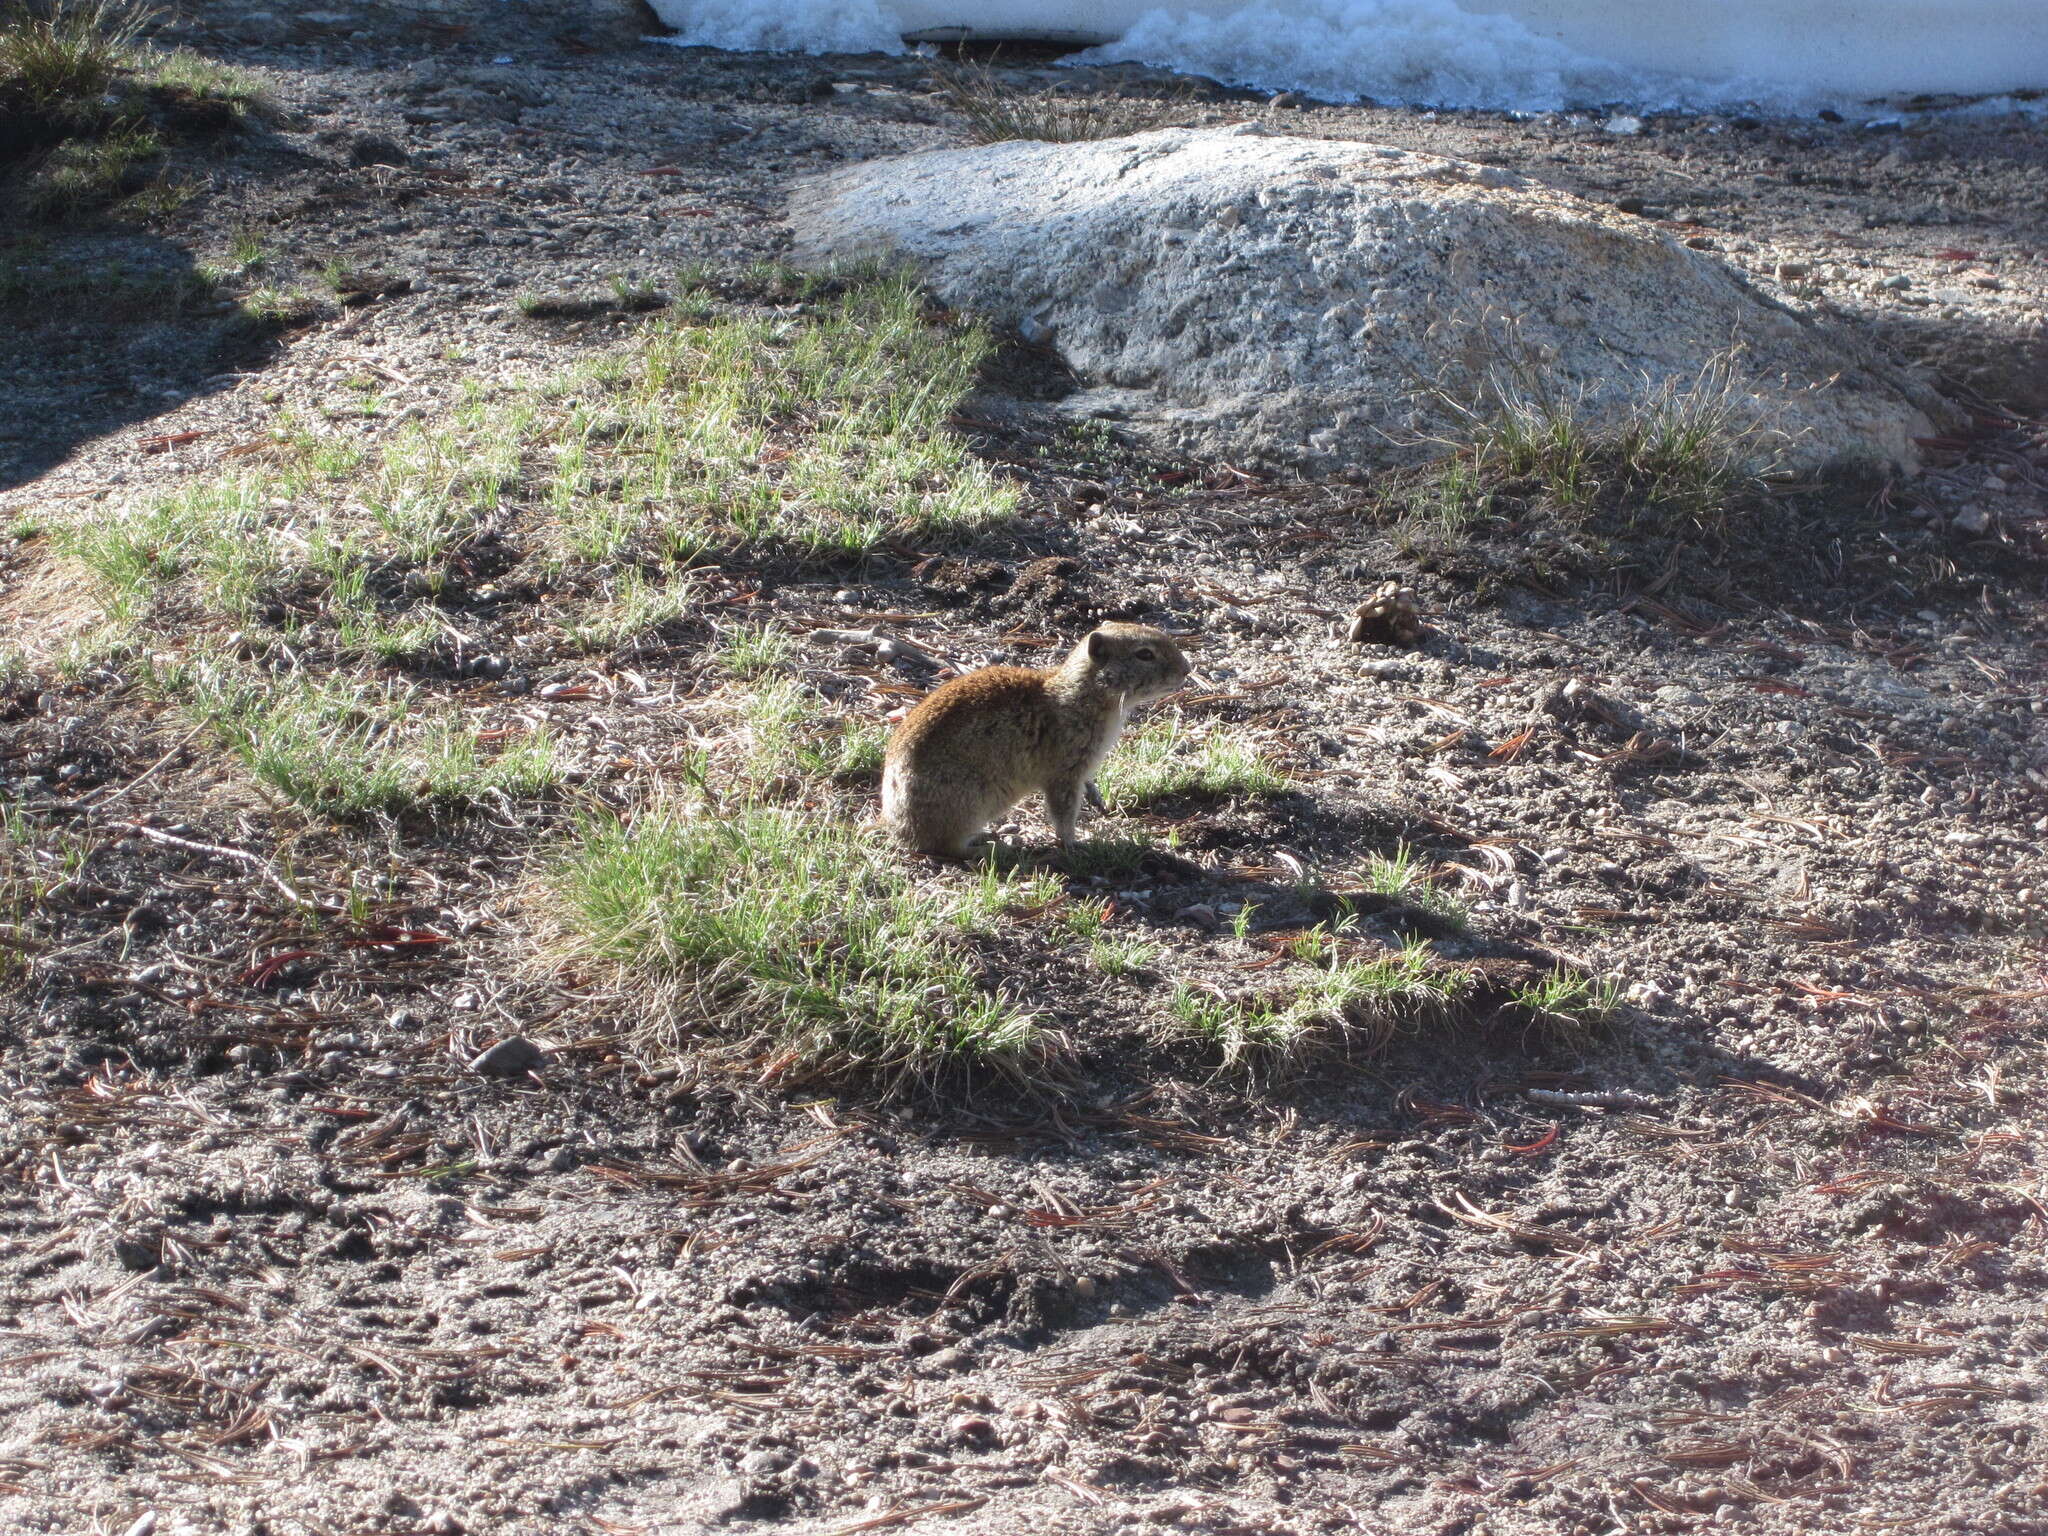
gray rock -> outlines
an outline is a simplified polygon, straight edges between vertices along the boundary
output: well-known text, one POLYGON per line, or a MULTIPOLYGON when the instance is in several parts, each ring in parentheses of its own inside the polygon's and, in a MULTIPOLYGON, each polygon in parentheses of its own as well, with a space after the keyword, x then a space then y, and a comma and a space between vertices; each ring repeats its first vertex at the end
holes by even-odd
POLYGON ((367 132, 355 134, 350 150, 351 163, 360 166, 378 165, 403 166, 409 161, 406 150, 394 140, 386 136, 367 132))
POLYGON ((1722 387, 1733 416, 1760 429, 1759 454, 1795 470, 1849 460, 1913 466, 1934 398, 1857 350, 1861 344, 1778 306, 1720 258, 1688 249, 1641 222, 1498 168, 1367 143, 1314 140, 1247 123, 1231 129, 1169 129, 1084 144, 1012 142, 865 162, 800 183, 790 205, 798 258, 814 265, 873 256, 915 262, 941 300, 1013 328, 1032 320, 1090 385, 1067 408, 1124 417, 1186 452, 1327 473, 1431 456, 1429 438, 1458 428, 1451 402, 1479 407, 1538 387, 1574 401, 1591 426, 1620 422, 1675 390, 1722 387))
POLYGON ((1667 685, 1657 689, 1654 695, 1656 702, 1669 706, 1692 708, 1705 707, 1709 701, 1697 691, 1682 685, 1667 685))
POLYGON ((513 1077, 522 1075, 538 1068, 546 1060, 546 1051, 524 1036, 512 1036, 500 1041, 481 1052, 469 1064, 470 1070, 484 1076, 513 1077))

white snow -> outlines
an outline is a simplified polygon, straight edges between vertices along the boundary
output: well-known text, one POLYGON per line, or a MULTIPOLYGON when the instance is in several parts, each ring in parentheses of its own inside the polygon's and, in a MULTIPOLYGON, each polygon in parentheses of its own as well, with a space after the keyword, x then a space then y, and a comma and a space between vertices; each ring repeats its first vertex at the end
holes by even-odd
POLYGON ((1324 98, 1534 111, 1613 103, 1649 108, 1714 108, 1746 103, 1787 110, 1922 93, 1990 96, 2048 86, 2048 0, 1167 0, 705 0, 651 0, 677 44, 811 52, 902 52, 906 37, 1035 37, 1097 44, 1082 62, 1140 61, 1267 89, 1298 89, 1324 98))

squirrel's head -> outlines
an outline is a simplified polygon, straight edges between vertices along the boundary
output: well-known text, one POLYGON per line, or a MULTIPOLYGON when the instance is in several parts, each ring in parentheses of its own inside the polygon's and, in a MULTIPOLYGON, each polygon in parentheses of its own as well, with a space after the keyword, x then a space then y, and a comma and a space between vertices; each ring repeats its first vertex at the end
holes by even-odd
POLYGON ((1190 674, 1190 667, 1174 638, 1154 627, 1127 623, 1107 623, 1094 630, 1081 641, 1068 665, 1079 664, 1099 687, 1124 695, 1128 706, 1134 707, 1162 698, 1181 688, 1190 674))

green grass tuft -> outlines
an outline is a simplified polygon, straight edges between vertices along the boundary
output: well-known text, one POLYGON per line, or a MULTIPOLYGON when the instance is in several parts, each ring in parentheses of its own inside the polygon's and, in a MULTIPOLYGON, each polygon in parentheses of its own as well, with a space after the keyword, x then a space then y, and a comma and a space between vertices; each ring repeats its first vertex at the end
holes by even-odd
POLYGON ((538 489, 553 510, 562 547, 582 559, 602 563, 632 553, 686 559, 712 543, 755 542, 819 554, 861 554, 887 539, 970 531, 1014 516, 1018 492, 976 460, 946 424, 993 345, 985 331, 932 324, 914 286, 889 280, 858 288, 804 317, 728 315, 702 323, 657 322, 631 352, 554 383, 555 409, 530 421, 521 433, 551 462, 538 489))
POLYGON ((1163 951, 1160 945, 1136 939, 1102 937, 1092 942, 1088 951, 1090 962, 1102 974, 1112 978, 1144 975, 1155 968, 1163 951))
POLYGON ((1383 1048, 1402 1028, 1443 1017, 1471 985, 1467 973, 1439 965, 1426 945, 1416 944, 1369 961, 1342 961, 1332 945, 1324 943, 1296 952, 1311 962, 1306 974, 1283 991, 1248 1000, 1223 998, 1182 984, 1177 986, 1170 1007, 1180 1033, 1214 1049, 1226 1069, 1263 1070, 1294 1065, 1315 1044, 1331 1044, 1372 1052, 1383 1048))
POLYGON ((1468 912, 1456 898, 1432 882, 1424 865, 1407 843, 1398 842, 1392 855, 1371 855, 1359 872, 1360 883, 1366 890, 1398 900, 1427 912, 1454 928, 1462 930, 1468 922, 1468 912))
POLYGON ((1248 736, 1225 729, 1192 730, 1178 717, 1168 715, 1123 738, 1096 778, 1107 809, 1131 811, 1167 797, 1187 795, 1213 798, 1278 795, 1292 788, 1286 776, 1271 765, 1248 736))
MULTIPOLYGON (((308 589, 342 590, 332 554, 345 549, 383 592, 436 593, 468 544, 513 523, 548 581, 609 593, 574 631, 585 645, 618 644, 688 611, 688 586, 672 573, 710 547, 761 546, 819 558, 866 551, 887 540, 966 534, 1013 517, 1020 492, 974 457, 947 424, 991 344, 983 331, 931 321, 914 287, 892 279, 855 286, 808 315, 726 315, 700 324, 666 320, 647 327, 629 349, 541 384, 488 391, 478 384, 442 422, 408 424, 371 452, 352 434, 285 428, 266 470, 237 472, 81 519, 65 542, 106 584, 110 604, 132 619, 164 588, 180 584, 188 608, 244 624, 259 588, 290 595, 304 626, 360 625, 363 613, 335 598, 307 613, 308 589)), ((62 280, 56 264, 0 266, 0 303, 41 305, 40 285, 62 280)), ((260 292, 243 301, 248 319, 290 323, 302 302, 260 292)), ((765 637, 733 646, 734 665, 748 672, 771 664, 779 642, 765 637)), ((372 380, 335 407, 353 417, 383 409, 372 380)))
POLYGON ((1535 486, 1545 509, 1569 522, 1590 520, 1597 514, 1628 529, 1647 527, 1726 538, 1735 511, 1755 500, 1778 463, 1783 441, 1765 428, 1741 389, 1732 354, 1715 359, 1693 379, 1666 379, 1618 413, 1559 386, 1547 370, 1530 359, 1511 333, 1494 343, 1498 356, 1481 381, 1476 403, 1441 388, 1434 395, 1465 442, 1437 474, 1412 493, 1408 522, 1451 536, 1491 511, 1495 486, 1535 486))
POLYGON ((210 673, 197 679, 192 702, 258 780, 294 803, 336 818, 416 815, 533 799, 558 786, 562 779, 552 737, 542 729, 488 745, 473 727, 453 715, 428 708, 414 691, 333 681, 276 683, 210 673))
POLYGON ((1512 1003, 1548 1032, 1566 1040, 1582 1040, 1612 1020, 1622 1005, 1622 987, 1611 979, 1591 977, 1559 968, 1541 980, 1517 985, 1510 994, 1512 1003))
POLYGON ((112 0, 50 0, 34 6, 17 0, 0 7, 0 159, 21 143, 50 142, 89 123, 98 114, 98 103, 135 59, 135 43, 148 19, 147 11, 112 0))
POLYGON ((714 653, 718 664, 738 678, 751 679, 782 668, 797 654, 798 646, 793 638, 784 631, 763 628, 748 630, 736 629, 726 632, 714 653))
POLYGON ((1039 885, 985 872, 977 881, 913 884, 898 860, 842 820, 756 805, 736 808, 693 803, 660 808, 628 824, 592 825, 555 873, 549 888, 570 961, 603 964, 623 977, 674 990, 696 1004, 675 1017, 741 1020, 809 1062, 916 1070, 955 1060, 1022 1069, 1044 1057, 1054 1043, 1037 1022, 987 987, 959 941, 1017 905, 1049 899, 1039 885))
POLYGON ((257 76, 190 51, 182 49, 151 55, 140 77, 147 91, 172 107, 176 116, 198 127, 222 127, 240 124, 252 117, 274 115, 277 107, 257 76))
POLYGON ((30 213, 43 218, 70 218, 143 189, 142 168, 163 153, 163 139, 151 128, 130 124, 97 138, 76 138, 61 144, 27 180, 21 192, 22 203, 30 213))
POLYGON ((745 744, 736 768, 741 777, 754 784, 766 784, 789 775, 809 780, 863 778, 880 771, 887 730, 880 721, 839 716, 815 689, 787 677, 765 681, 743 697, 740 709, 745 744))

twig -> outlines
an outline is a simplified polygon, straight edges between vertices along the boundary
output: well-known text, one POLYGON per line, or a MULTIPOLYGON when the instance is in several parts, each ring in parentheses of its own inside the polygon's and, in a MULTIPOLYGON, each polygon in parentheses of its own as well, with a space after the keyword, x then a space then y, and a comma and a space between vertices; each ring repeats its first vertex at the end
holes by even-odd
POLYGON ((314 908, 315 904, 300 894, 260 856, 249 852, 182 838, 136 822, 114 823, 115 829, 128 831, 161 844, 241 863, 250 868, 280 890, 293 905, 302 908, 314 908))
POLYGON ((1598 1092, 1578 1092, 1531 1088, 1524 1090, 1524 1097, 1540 1104, 1558 1107, 1616 1109, 1643 1111, 1658 1107, 1657 1101, 1649 1096, 1622 1091, 1598 1092))

